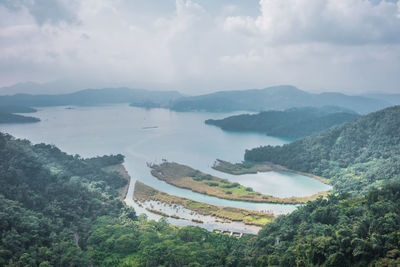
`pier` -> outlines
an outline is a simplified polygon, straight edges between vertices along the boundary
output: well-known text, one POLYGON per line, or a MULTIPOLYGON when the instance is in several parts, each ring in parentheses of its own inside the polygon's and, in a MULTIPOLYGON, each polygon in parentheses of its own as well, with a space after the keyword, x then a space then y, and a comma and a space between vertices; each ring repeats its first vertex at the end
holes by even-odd
POLYGON ((239 232, 225 230, 215 229, 212 231, 215 233, 220 233, 230 235, 230 236, 241 237, 243 236, 243 233, 239 232))

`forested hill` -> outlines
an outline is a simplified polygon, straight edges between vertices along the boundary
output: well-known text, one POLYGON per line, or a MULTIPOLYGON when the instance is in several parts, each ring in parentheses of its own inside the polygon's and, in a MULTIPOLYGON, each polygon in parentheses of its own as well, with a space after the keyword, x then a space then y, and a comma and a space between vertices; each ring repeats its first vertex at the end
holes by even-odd
POLYGON ((348 195, 331 195, 328 200, 318 199, 264 227, 257 237, 246 235, 239 239, 221 234, 211 233, 198 227, 178 227, 167 224, 165 220, 151 221, 142 216, 136 217, 134 210, 123 205, 119 198, 120 188, 128 182, 117 173, 103 172, 103 167, 122 163, 123 155, 109 156, 86 159, 65 154, 53 146, 42 144, 32 145, 26 140, 15 140, 10 135, 0 134, 0 266, 185 266, 369 266, 397 266, 400 262, 399 238, 400 226, 400 184, 389 184, 364 196, 353 198, 348 195))
POLYGON ((91 159, 82 159, 78 156, 67 155, 54 146, 42 144, 32 145, 27 140, 15 140, 11 136, 0 133, 0 266, 38 266, 42 267, 55 266, 160 266, 221 266, 226 265, 227 255, 237 240, 232 237, 211 233, 197 227, 186 227, 182 228, 169 225, 163 219, 159 222, 149 221, 142 217, 137 218, 134 210, 124 205, 119 198, 120 189, 127 184, 127 180, 118 174, 102 171, 103 167, 122 163, 123 159, 122 155, 98 157, 91 159))
POLYGON ((210 119, 205 121, 205 123, 218 126, 225 130, 234 131, 252 131, 264 133, 271 136, 275 136, 295 138, 311 135, 336 125, 338 125, 355 119, 361 116, 354 112, 342 108, 334 107, 323 107, 319 108, 307 107, 302 108, 293 108, 282 111, 266 111, 255 114, 245 114, 228 117, 220 120, 214 120, 210 119))
POLYGON ((345 192, 360 193, 382 185, 386 180, 400 180, 400 106, 395 106, 362 117, 356 120, 324 131, 318 134, 300 139, 290 144, 275 147, 267 146, 245 151, 245 160, 254 161, 267 161, 282 165, 294 170, 308 172, 328 178, 338 192, 345 192))
POLYGON ((305 107, 310 106, 314 107, 331 106, 337 106, 350 109, 363 114, 372 112, 392 105, 387 101, 360 96, 351 96, 339 93, 328 93, 314 94, 303 91, 293 86, 282 85, 261 89, 255 89, 231 91, 222 91, 204 95, 183 97, 172 102, 170 109, 178 111, 199 111, 220 112, 243 111, 254 111, 258 112, 266 110, 282 110, 295 107, 305 107))
POLYGON ((98 166, 106 166, 123 162, 123 156, 110 156, 98 158, 94 160, 84 160, 76 156, 67 155, 53 146, 41 144, 32 145, 27 141, 15 140, 10 136, 0 133, 0 266, 37 266, 41 263, 62 266, 82 266, 89 261, 88 253, 80 248, 85 246, 92 223, 101 216, 108 215, 118 218, 122 216, 136 218, 133 210, 124 207, 118 199, 119 189, 127 184, 127 180, 115 173, 106 173, 98 166))
POLYGON ((276 221, 265 226, 259 233, 256 241, 248 243, 241 251, 242 266, 324 266, 328 267, 365 266, 400 266, 399 232, 400 228, 400 184, 396 183, 385 186, 381 189, 372 190, 365 196, 352 198, 344 195, 330 196, 328 200, 319 200, 312 202, 288 215, 279 217, 276 221))

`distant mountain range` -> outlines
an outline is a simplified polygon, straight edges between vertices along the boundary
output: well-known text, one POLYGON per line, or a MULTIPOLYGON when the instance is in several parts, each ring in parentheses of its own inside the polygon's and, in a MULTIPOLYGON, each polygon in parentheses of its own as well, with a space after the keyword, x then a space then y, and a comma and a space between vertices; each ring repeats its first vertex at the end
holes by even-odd
POLYGON ((387 102, 393 105, 400 105, 400 94, 364 94, 363 96, 370 98, 382 100, 387 102))
POLYGON ((28 94, 62 94, 80 90, 86 87, 79 86, 71 82, 67 83, 56 82, 42 83, 44 84, 32 82, 24 82, 18 83, 13 85, 0 88, 0 95, 28 94))
POLYGON ((351 121, 361 116, 350 110, 342 108, 327 106, 328 107, 317 108, 309 107, 288 109, 284 111, 266 111, 256 114, 245 114, 233 116, 218 120, 214 120, 210 119, 205 121, 205 123, 217 126, 224 130, 233 131, 251 131, 264 133, 268 135, 284 137, 295 138, 311 135, 336 125, 351 121))
POLYGON ((50 95, 41 95, 19 94, 8 96, 0 96, 0 106, 5 105, 16 105, 33 107, 46 106, 55 106, 72 105, 81 106, 118 103, 145 102, 152 101, 160 104, 160 106, 168 106, 173 101, 183 96, 175 91, 150 91, 142 89, 116 88, 105 88, 103 89, 88 89, 68 94, 50 95))
POLYGON ((5 106, 0 106, 0 112, 11 113, 33 113, 37 111, 38 110, 29 107, 14 105, 3 105, 5 106))
POLYGON ((351 96, 339 93, 327 93, 315 94, 306 92, 292 86, 275 86, 263 89, 256 89, 237 91, 224 91, 197 96, 186 97, 179 99, 172 104, 170 108, 176 111, 193 111, 197 110, 215 112, 248 111, 282 110, 294 107, 308 107, 336 106, 350 109, 363 114, 375 111, 393 105, 385 100, 371 98, 363 96, 351 96))
MULTIPOLYGON (((339 93, 323 93, 319 94, 309 93, 292 86, 276 86, 263 89, 254 89, 234 91, 221 91, 209 94, 194 96, 185 96, 176 91, 154 91, 142 89, 119 88, 87 89, 72 93, 54 94, 40 94, 36 92, 49 91, 51 86, 46 84, 45 89, 40 90, 40 85, 32 83, 26 83, 0 89, 0 94, 9 94, 0 96, 0 105, 47 106, 72 105, 91 105, 121 103, 129 103, 133 106, 149 108, 160 107, 182 112, 189 111, 223 112, 242 111, 248 111, 283 110, 294 107, 310 107, 337 106, 350 109, 363 114, 371 112, 396 104, 400 101, 400 95, 388 95, 382 94, 359 96, 351 96, 339 93), (34 94, 20 94, 10 95, 11 92, 35 92, 34 94)), ((53 88, 52 93, 60 91, 53 88)))
POLYGON ((122 88, 120 87, 139 88, 149 90, 171 90, 170 87, 164 84, 155 82, 147 83, 143 83, 135 82, 129 85, 122 82, 106 82, 99 79, 79 79, 66 78, 48 82, 42 83, 27 81, 29 82, 22 82, 11 85, 10 86, 0 87, 0 95, 28 94, 32 94, 36 95, 41 94, 48 94, 52 95, 59 94, 68 94, 89 88, 122 88))

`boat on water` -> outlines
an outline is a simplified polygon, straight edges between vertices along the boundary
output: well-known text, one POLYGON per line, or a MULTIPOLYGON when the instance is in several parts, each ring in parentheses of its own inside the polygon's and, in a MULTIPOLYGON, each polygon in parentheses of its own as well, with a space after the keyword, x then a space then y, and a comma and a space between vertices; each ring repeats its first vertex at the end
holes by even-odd
POLYGON ((159 127, 157 126, 145 126, 147 127, 142 127, 142 129, 155 129, 159 127))

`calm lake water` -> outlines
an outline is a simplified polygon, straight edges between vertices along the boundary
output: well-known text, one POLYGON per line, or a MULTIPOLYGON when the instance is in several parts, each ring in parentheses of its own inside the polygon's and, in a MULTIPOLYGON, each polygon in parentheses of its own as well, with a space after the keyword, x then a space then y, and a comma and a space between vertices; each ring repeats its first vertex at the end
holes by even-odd
MULTIPOLYGON (((204 124, 204 120, 211 118, 217 119, 232 115, 232 113, 207 113, 197 112, 179 113, 164 109, 146 109, 130 107, 126 104, 118 105, 87 107, 76 107, 69 109, 62 107, 52 107, 40 108, 38 112, 31 115, 41 119, 40 123, 26 124, 0 124, 0 130, 9 133, 18 138, 25 138, 35 143, 45 143, 54 144, 67 153, 90 157, 99 155, 120 153, 125 155, 125 166, 132 178, 126 201, 128 205, 133 205, 138 212, 146 212, 152 218, 159 218, 139 207, 132 201, 133 185, 136 180, 142 181, 148 185, 171 194, 189 198, 210 204, 271 211, 277 214, 283 214, 294 210, 297 206, 291 205, 267 204, 225 200, 196 193, 175 187, 158 180, 151 175, 146 163, 159 163, 164 159, 188 165, 196 169, 249 186, 253 187, 255 191, 282 197, 297 196, 304 196, 331 189, 330 187, 316 180, 300 175, 281 172, 272 172, 235 176, 215 171, 211 167, 216 159, 221 159, 233 162, 243 161, 244 150, 262 145, 284 145, 288 140, 252 133, 238 133, 226 132, 216 127, 204 124)), ((169 219, 172 223, 181 224, 193 224, 192 222, 169 219)))

